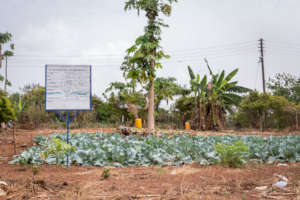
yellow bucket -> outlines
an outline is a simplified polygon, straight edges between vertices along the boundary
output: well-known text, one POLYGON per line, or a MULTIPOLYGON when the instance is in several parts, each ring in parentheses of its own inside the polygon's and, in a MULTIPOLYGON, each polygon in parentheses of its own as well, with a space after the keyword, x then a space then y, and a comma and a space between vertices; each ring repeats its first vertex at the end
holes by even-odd
POLYGON ((141 129, 142 127, 142 119, 141 118, 137 118, 135 121, 136 128, 141 129))
POLYGON ((191 128, 190 127, 190 123, 189 122, 185 122, 185 128, 186 130, 190 130, 191 128))

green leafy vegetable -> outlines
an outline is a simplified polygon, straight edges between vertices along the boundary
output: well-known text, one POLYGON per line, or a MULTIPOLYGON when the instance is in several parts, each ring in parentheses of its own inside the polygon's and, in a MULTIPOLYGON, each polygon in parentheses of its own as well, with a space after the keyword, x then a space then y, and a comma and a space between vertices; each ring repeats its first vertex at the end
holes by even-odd
MULTIPOLYGON (((109 134, 98 133, 94 134, 84 133, 70 135, 70 147, 62 142, 66 140, 66 134, 53 134, 48 138, 40 137, 36 139, 37 145, 29 148, 17 156, 9 163, 14 164, 26 163, 31 164, 41 164, 45 162, 49 164, 64 164, 66 152, 68 153, 70 163, 74 164, 94 166, 135 166, 140 165, 144 166, 155 165, 180 165, 194 162, 198 162, 202 165, 208 165, 220 162, 223 157, 216 151, 215 147, 217 144, 232 145, 240 141, 248 147, 249 151, 248 158, 253 161, 270 163, 275 162, 300 161, 300 136, 293 135, 276 137, 276 136, 265 137, 257 136, 211 136, 207 137, 199 136, 192 136, 185 134, 180 134, 171 136, 163 135, 156 137, 152 135, 145 136, 137 135, 132 135, 125 137, 117 133, 109 134), (42 160, 41 155, 49 155, 46 159, 42 160)), ((243 145, 235 145, 238 150, 243 145)))
POLYGON ((241 141, 236 141, 231 145, 223 144, 219 144, 215 145, 215 149, 218 155, 220 156, 221 162, 222 163, 227 166, 236 168, 237 167, 241 167, 247 162, 249 155, 250 152, 248 146, 246 145, 241 141))

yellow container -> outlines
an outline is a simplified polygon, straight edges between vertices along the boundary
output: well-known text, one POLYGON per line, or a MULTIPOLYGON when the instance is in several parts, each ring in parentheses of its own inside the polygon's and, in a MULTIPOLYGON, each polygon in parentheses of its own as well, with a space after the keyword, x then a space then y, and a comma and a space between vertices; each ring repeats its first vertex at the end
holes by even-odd
POLYGON ((190 123, 189 122, 185 122, 185 128, 186 130, 190 130, 191 128, 190 127, 190 123))
POLYGON ((137 118, 135 121, 136 128, 137 128, 141 129, 142 127, 142 119, 141 118, 137 118))

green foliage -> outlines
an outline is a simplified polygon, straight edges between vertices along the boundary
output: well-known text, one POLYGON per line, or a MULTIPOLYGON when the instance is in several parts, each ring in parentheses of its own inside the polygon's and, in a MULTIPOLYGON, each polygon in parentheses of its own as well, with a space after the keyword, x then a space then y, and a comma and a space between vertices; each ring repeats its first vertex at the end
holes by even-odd
POLYGON ((0 98, 0 123, 5 122, 7 122, 11 120, 15 120, 15 116, 13 108, 12 108, 10 100, 6 97, 6 94, 1 91, 0 98))
POLYGON ((261 120, 264 120, 264 124, 265 128, 276 128, 281 129, 290 126, 295 122, 293 120, 296 107, 283 97, 279 96, 274 96, 266 93, 266 94, 260 93, 256 91, 252 91, 248 96, 246 96, 243 100, 239 106, 237 115, 236 116, 237 125, 243 127, 252 127, 257 128, 260 126, 261 120), (266 119, 262 119, 264 113, 266 119))
POLYGON ((12 35, 12 34, 7 32, 5 33, 0 33, 0 45, 3 44, 7 43, 7 42, 11 41, 12 35))
POLYGON ((164 53, 159 45, 161 32, 161 27, 168 25, 163 24, 161 19, 157 19, 160 13, 167 16, 171 15, 171 4, 178 1, 174 0, 170 0, 166 1, 162 0, 130 0, 125 3, 125 10, 137 9, 139 15, 140 10, 145 11, 148 19, 148 23, 145 29, 145 34, 137 38, 134 45, 127 50, 127 54, 125 58, 124 62, 121 68, 124 72, 124 77, 140 81, 142 83, 147 83, 152 82, 155 78, 155 72, 156 68, 160 68, 163 66, 158 61, 164 58, 168 58, 168 56, 164 53))
MULTIPOLYGON (((70 135, 70 144, 76 148, 76 151, 69 154, 69 162, 77 164, 95 166, 130 166, 141 165, 145 166, 154 165, 178 165, 196 162, 202 165, 207 165, 216 163, 220 161, 221 156, 217 154, 216 144, 225 144, 230 146, 225 146, 222 151, 230 163, 236 164, 236 161, 231 161, 232 157, 237 160, 239 165, 240 159, 246 159, 246 148, 243 144, 249 147, 249 159, 258 162, 266 162, 270 163, 291 161, 296 162, 300 161, 300 136, 292 135, 276 137, 272 136, 268 137, 254 136, 193 136, 186 134, 177 134, 172 136, 168 136, 163 134, 159 137, 149 135, 146 137, 139 135, 132 135, 125 137, 117 133, 111 134, 98 133, 95 134, 81 133, 70 135), (235 141, 243 141, 241 143, 235 141)), ((41 164, 45 162, 49 164, 57 164, 54 157, 42 161, 40 156, 49 146, 49 141, 53 137, 65 139, 67 134, 54 134, 48 139, 43 136, 35 139, 36 145, 27 149, 19 155, 14 156, 14 160, 9 163, 14 164, 18 164, 21 162, 31 164, 41 164)), ((59 162, 64 164, 64 159, 60 159, 59 162)))
POLYGON ((140 36, 136 39, 135 44, 128 49, 121 68, 123 72, 123 76, 127 79, 136 80, 143 84, 149 85, 148 106, 148 126, 149 130, 154 129, 155 125, 154 114, 154 107, 155 103, 154 96, 155 93, 154 88, 154 81, 156 77, 156 70, 163 67, 159 61, 164 58, 169 58, 169 56, 165 54, 160 45, 161 37, 161 27, 167 27, 159 17, 160 13, 166 16, 170 16, 171 12, 171 5, 173 2, 177 2, 177 0, 129 0, 125 2, 125 10, 129 10, 133 9, 137 10, 138 14, 140 13, 140 10, 146 12, 146 16, 148 20, 144 30, 144 34, 140 36))
POLYGON ((52 121, 57 119, 56 118, 55 113, 49 113, 45 111, 45 89, 44 87, 37 84, 38 85, 34 84, 32 85, 28 85, 24 86, 23 90, 23 94, 19 100, 19 102, 14 102, 19 105, 15 107, 21 108, 19 107, 23 108, 19 110, 22 112, 17 116, 19 117, 18 121, 21 123, 28 123, 35 128, 39 127, 41 123, 52 121))
MULTIPOLYGON (((3 54, 2 51, 4 48, 4 44, 10 42, 12 38, 12 34, 7 32, 5 33, 0 33, 0 70, 2 67, 2 61, 5 56, 6 62, 6 71, 7 69, 7 63, 8 57, 13 56, 14 54, 12 50, 15 50, 14 49, 14 44, 10 44, 10 48, 11 50, 5 50, 3 54)), ((1 81, 5 80, 4 89, 6 92, 6 87, 7 85, 11 86, 11 84, 7 79, 7 77, 4 79, 2 75, 0 79, 1 81)), ((7 72, 6 75, 7 76, 7 72)))
POLYGON ((9 98, 12 104, 13 109, 15 113, 16 118, 14 119, 18 122, 20 122, 20 120, 21 120, 23 116, 22 116, 24 113, 25 101, 23 101, 21 94, 17 93, 13 93, 13 94, 9 96, 9 98))
POLYGON ((250 91, 250 89, 237 85, 237 81, 231 81, 237 73, 238 69, 234 70, 227 75, 224 70, 219 74, 214 74, 207 62, 207 64, 210 74, 210 79, 208 82, 208 78, 205 74, 202 79, 198 73, 196 76, 190 66, 188 66, 188 70, 190 77, 190 87, 194 97, 195 97, 195 107, 194 112, 192 118, 192 126, 197 128, 218 129, 223 126, 225 120, 225 116, 226 112, 233 112, 233 106, 237 106, 240 102, 242 98, 240 94, 250 91))
POLYGON ((46 161, 49 156, 54 156, 56 160, 56 164, 58 164, 60 159, 64 159, 66 155, 76 151, 76 148, 62 140, 56 137, 52 137, 50 141, 48 142, 47 147, 41 154, 41 157, 46 161))
POLYGON ((177 99, 176 100, 174 104, 175 112, 176 113, 178 113, 178 117, 179 117, 182 124, 191 119, 195 106, 195 97, 186 96, 182 96, 177 99))
MULTIPOLYGON (((111 120, 115 122, 117 121, 121 121, 121 117, 123 116, 126 118, 125 120, 133 121, 136 118, 138 118, 139 111, 143 111, 139 108, 144 108, 146 104, 145 96, 142 92, 142 89, 136 89, 136 80, 132 80, 129 82, 112 82, 106 90, 104 94, 103 94, 107 101, 103 107, 98 109, 98 113, 109 114, 113 119, 111 120)), ((102 114, 102 118, 104 118, 102 114)))
POLYGON ((106 168, 108 169, 104 169, 101 175, 102 178, 105 179, 109 178, 110 176, 110 169, 106 168))
POLYGON ((5 57, 9 57, 14 56, 14 53, 12 51, 6 50, 5 52, 4 50, 3 56, 5 57))
POLYGON ((225 166, 237 168, 237 167, 241 167, 247 162, 249 157, 250 151, 247 145, 246 145, 241 141, 237 141, 230 145, 224 144, 219 143, 215 145, 215 149, 217 153, 220 157, 221 161, 221 163, 225 165, 225 166))
POLYGON ((273 95, 278 96, 282 96, 286 98, 288 100, 297 104, 300 104, 300 77, 297 77, 292 75, 288 73, 281 73, 277 74, 276 74, 274 78, 270 78, 268 84, 267 82, 268 87, 272 92, 273 95))
MULTIPOLYGON (((159 77, 154 80, 155 99, 156 111, 157 111, 162 100, 165 100, 167 103, 168 104, 170 100, 173 100, 173 97, 178 95, 182 93, 182 89, 176 82, 176 78, 172 77, 165 78, 163 77, 159 77)), ((146 89, 149 90, 149 84, 146 89)))
POLYGON ((124 107, 125 104, 133 104, 141 106, 145 106, 145 98, 142 92, 142 90, 137 90, 136 87, 136 81, 133 80, 129 82, 114 82, 110 83, 109 87, 105 90, 104 97, 111 103, 119 106, 120 107, 124 107))

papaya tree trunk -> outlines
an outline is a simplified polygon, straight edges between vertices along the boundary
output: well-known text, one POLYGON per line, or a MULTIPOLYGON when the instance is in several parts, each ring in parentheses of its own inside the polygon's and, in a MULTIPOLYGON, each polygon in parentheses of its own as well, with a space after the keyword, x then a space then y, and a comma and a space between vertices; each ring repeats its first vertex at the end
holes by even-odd
POLYGON ((7 59, 8 61, 8 56, 5 56, 5 72, 4 85, 4 90, 6 93, 7 83, 7 61, 8 63, 7 59))
MULTIPOLYGON (((149 97, 148 96, 149 100, 148 115, 148 128, 150 132, 155 129, 155 125, 154 110, 154 81, 151 81, 150 84, 149 97)), ((151 62, 151 63, 154 68, 154 62, 151 62)))

